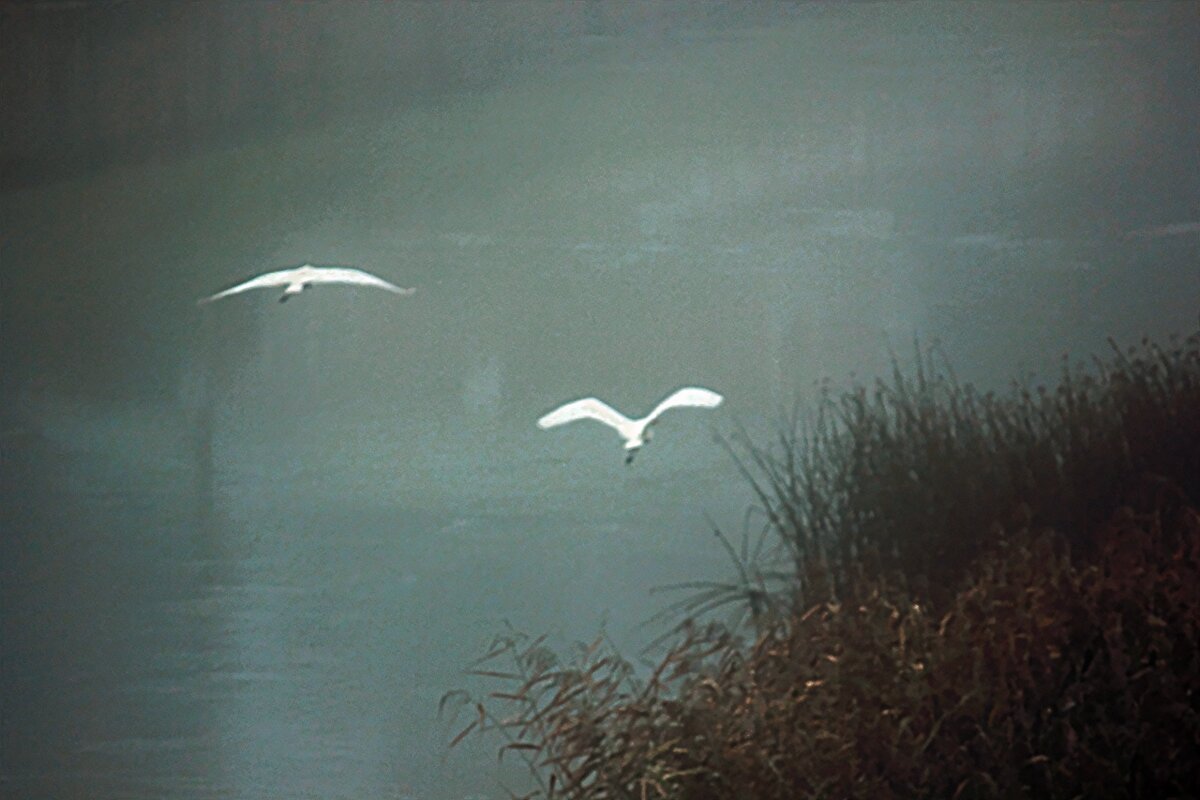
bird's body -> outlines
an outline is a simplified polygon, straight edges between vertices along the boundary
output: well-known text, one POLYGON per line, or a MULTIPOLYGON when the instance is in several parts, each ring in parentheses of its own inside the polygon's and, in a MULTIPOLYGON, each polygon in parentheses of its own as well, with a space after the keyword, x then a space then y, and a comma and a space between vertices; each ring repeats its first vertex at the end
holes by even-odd
POLYGON ((299 267, 265 273, 198 301, 203 304, 250 290, 261 288, 285 287, 279 302, 286 302, 290 297, 303 291, 312 285, 322 283, 336 283, 365 286, 383 289, 401 295, 411 295, 416 289, 399 287, 374 275, 358 269, 349 267, 317 267, 307 264, 299 267))
POLYGON ((724 397, 710 390, 696 387, 684 387, 673 393, 662 401, 645 417, 638 419, 630 419, 597 398, 589 397, 570 402, 541 417, 537 423, 543 430, 581 419, 593 419, 614 428, 624 441, 624 448, 627 452, 626 463, 631 463, 635 454, 651 437, 651 427, 664 412, 672 408, 685 407, 713 408, 721 404, 724 397))

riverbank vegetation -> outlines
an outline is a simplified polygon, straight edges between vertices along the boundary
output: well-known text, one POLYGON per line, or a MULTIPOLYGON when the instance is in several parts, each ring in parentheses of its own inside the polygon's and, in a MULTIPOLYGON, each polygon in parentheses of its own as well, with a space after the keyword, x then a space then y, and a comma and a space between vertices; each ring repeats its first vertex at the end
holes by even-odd
POLYGON ((796 415, 772 444, 734 438, 729 447, 755 491, 764 526, 739 549, 721 532, 735 566, 733 579, 689 584, 687 597, 671 608, 682 620, 649 674, 634 669, 602 638, 565 656, 515 631, 500 636, 476 668, 496 689, 466 703, 474 715, 454 741, 481 730, 505 736, 500 755, 525 758, 543 798, 963 798, 1184 797, 1200 764, 1200 333, 1164 347, 1148 342, 1082 368, 1066 364, 1056 388, 1016 386, 1007 394, 982 394, 958 381, 933 354, 920 356, 914 369, 824 401, 815 417, 796 415), (717 618, 727 608, 745 609, 739 625, 717 618))

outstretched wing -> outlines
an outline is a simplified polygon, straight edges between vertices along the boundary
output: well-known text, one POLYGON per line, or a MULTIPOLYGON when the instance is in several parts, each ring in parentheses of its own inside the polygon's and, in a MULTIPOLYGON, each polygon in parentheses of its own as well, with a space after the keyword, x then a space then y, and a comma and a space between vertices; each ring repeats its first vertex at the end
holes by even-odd
POLYGON ((288 269, 263 274, 208 297, 200 299, 199 304, 204 304, 235 294, 254 289, 289 285, 292 281, 295 269, 288 269))
POLYGON ((685 387, 678 390, 659 403, 647 418, 647 422, 653 422, 663 413, 671 408, 682 407, 691 407, 712 408, 720 405, 724 398, 719 394, 707 389, 695 387, 685 387))
POLYGON ((628 424, 630 420, 603 402, 593 397, 588 397, 568 403, 546 414, 537 421, 539 427, 546 429, 581 419, 594 419, 620 431, 621 427, 628 424))
POLYGON ((384 289, 400 295, 412 295, 416 289, 408 288, 402 288, 367 272, 358 269, 346 267, 328 267, 324 268, 313 268, 313 283, 344 283, 361 285, 384 289))

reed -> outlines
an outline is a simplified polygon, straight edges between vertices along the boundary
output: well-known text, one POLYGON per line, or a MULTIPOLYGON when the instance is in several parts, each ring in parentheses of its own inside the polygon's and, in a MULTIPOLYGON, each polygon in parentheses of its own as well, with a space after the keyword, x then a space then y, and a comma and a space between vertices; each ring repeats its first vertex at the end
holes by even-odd
MULTIPOLYGON (((727 446, 755 493, 775 541, 785 549, 799 578, 819 563, 836 593, 865 568, 903 577, 914 594, 936 603, 953 595, 964 568, 995 542, 997 527, 1052 527, 1080 552, 1089 551, 1096 527, 1117 509, 1160 484, 1174 483, 1189 497, 1200 498, 1200 334, 1162 348, 1148 341, 1124 351, 1111 341, 1112 356, 1083 370, 1064 360, 1060 382, 1054 390, 1015 383, 1007 394, 984 393, 958 381, 935 349, 919 352, 910 374, 895 363, 891 377, 837 396, 824 392, 815 417, 807 419, 794 412, 774 442, 762 446, 740 432, 727 446)), ((806 600, 825 599, 829 586, 800 586, 806 600)))
POLYGON ((1200 753, 1200 333, 1165 350, 1147 342, 1084 371, 1067 366, 1054 390, 1017 387, 1004 399, 962 386, 926 352, 911 377, 897 369, 888 381, 825 400, 811 423, 792 421, 769 447, 736 440, 729 445, 757 495, 765 527, 738 547, 717 531, 736 567, 733 580, 689 584, 692 595, 672 608, 685 617, 648 675, 640 677, 603 636, 561 658, 539 640, 508 630, 474 669, 498 688, 481 698, 453 692, 444 699, 473 710, 454 743, 479 730, 504 736, 501 752, 525 758, 540 798, 619 798, 1158 798, 1191 796, 1200 753), (745 601, 750 625, 732 626, 712 619, 712 611, 745 601), (788 570, 771 563, 768 542, 775 544, 788 570))

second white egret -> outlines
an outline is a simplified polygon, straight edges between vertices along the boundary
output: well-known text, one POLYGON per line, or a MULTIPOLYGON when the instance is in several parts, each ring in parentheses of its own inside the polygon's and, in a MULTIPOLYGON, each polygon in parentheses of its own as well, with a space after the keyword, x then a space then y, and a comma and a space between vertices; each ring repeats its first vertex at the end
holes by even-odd
POLYGON ((676 391, 663 400, 645 417, 638 419, 630 419, 595 397, 582 398, 566 404, 542 416, 537 422, 539 428, 546 429, 581 419, 592 419, 603 423, 615 429, 624 440, 627 464, 631 463, 638 449, 651 439, 651 427, 666 410, 679 407, 715 408, 723 402, 723 396, 706 388, 684 387, 676 391))

